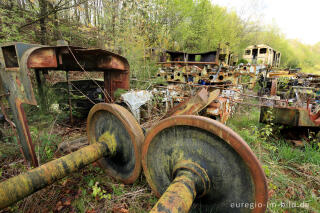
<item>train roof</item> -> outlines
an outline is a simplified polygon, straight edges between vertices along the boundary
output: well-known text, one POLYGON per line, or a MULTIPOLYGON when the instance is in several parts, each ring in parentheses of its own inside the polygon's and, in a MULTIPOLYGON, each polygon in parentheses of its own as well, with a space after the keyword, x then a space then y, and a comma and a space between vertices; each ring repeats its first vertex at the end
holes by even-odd
POLYGON ((259 44, 257 45, 251 45, 246 48, 246 50, 250 49, 259 48, 265 48, 272 49, 276 51, 278 51, 273 48, 267 45, 263 44, 259 44))

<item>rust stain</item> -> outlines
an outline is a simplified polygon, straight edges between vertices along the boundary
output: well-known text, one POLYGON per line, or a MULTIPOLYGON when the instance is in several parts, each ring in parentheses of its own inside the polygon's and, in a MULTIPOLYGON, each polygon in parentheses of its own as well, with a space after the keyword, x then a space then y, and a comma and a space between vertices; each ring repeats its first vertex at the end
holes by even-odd
POLYGON ((29 69, 40 68, 57 68, 58 65, 57 60, 56 53, 54 49, 54 48, 47 47, 45 48, 41 48, 34 51, 29 57, 27 62, 27 66, 29 69))

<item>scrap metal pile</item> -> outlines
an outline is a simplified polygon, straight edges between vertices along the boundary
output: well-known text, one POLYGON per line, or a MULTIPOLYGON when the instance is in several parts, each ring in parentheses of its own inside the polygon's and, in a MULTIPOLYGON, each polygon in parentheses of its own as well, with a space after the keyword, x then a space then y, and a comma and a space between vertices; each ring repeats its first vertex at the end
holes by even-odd
POLYGON ((269 73, 265 76, 263 76, 259 82, 263 97, 268 97, 268 99, 262 99, 261 115, 260 119, 261 123, 266 121, 266 115, 270 110, 273 114, 275 123, 277 123, 297 127, 320 127, 320 76, 311 74, 303 74, 298 72, 286 71, 277 72, 275 71, 269 73))
MULTIPOLYGON (((147 91, 131 91, 122 95, 119 103, 123 102, 128 106, 140 124, 147 128, 151 124, 150 117, 154 118, 158 116, 160 119, 176 115, 186 114, 189 115, 202 115, 224 123, 230 118, 235 111, 237 103, 243 101, 241 96, 245 88, 252 89, 255 85, 258 74, 266 71, 269 68, 265 66, 252 66, 248 65, 230 66, 235 63, 232 60, 233 56, 228 51, 223 51, 219 48, 217 51, 195 54, 167 51, 169 61, 165 62, 158 62, 161 66, 156 76, 157 82, 161 82, 147 91), (193 61, 198 58, 200 61, 193 61), (165 81, 165 85, 160 84, 165 81), (229 53, 224 55, 223 52, 229 53)), ((161 60, 167 60, 162 57, 161 60)))
MULTIPOLYGON (((219 50, 205 53, 190 54, 190 53, 167 51, 161 56, 159 64, 161 65, 157 74, 156 78, 166 82, 168 86, 155 86, 154 90, 149 91, 151 95, 156 96, 161 93, 165 117, 180 114, 197 114, 212 118, 221 122, 225 123, 235 110, 238 103, 249 104, 242 101, 245 98, 258 99, 258 104, 254 104, 261 108, 260 122, 266 122, 270 121, 269 114, 272 113, 274 123, 300 127, 320 127, 320 75, 304 74, 298 69, 292 69, 282 70, 271 65, 280 63, 280 55, 277 51, 269 50, 276 55, 275 59, 277 62, 271 60, 270 64, 250 65, 252 64, 239 64, 237 67, 232 60, 233 55, 227 51, 219 50), (259 91, 256 96, 252 90, 257 86, 259 91), (225 52, 229 54, 221 54, 225 52)), ((260 55, 260 49, 267 46, 263 45, 256 50, 260 60, 266 57, 265 61, 270 61, 271 55, 268 50, 260 55)))
POLYGON ((243 139, 235 132, 221 123, 205 117, 192 115, 210 105, 219 95, 219 90, 212 91, 201 89, 181 107, 177 107, 168 114, 167 118, 152 124, 145 135, 133 114, 139 116, 139 108, 156 94, 164 95, 163 102, 168 103, 185 98, 185 94, 170 90, 141 91, 124 94, 123 98, 130 106, 132 113, 118 104, 113 104, 115 89, 128 89, 129 84, 129 65, 126 59, 120 56, 101 49, 89 49, 74 47, 66 45, 55 47, 15 43, 0 47, 0 57, 1 97, 6 97, 12 112, 13 123, 18 133, 23 155, 28 163, 32 163, 35 168, 0 183, 0 210, 5 208, 77 170, 97 161, 106 174, 126 184, 133 184, 140 175, 142 167, 148 183, 154 192, 160 199, 150 212, 189 212, 189 210, 199 212, 251 212, 264 213, 267 207, 268 193, 266 178, 263 170, 257 158, 243 139), (100 103, 93 106, 89 113, 87 121, 87 130, 88 140, 90 145, 70 154, 39 166, 34 150, 22 103, 37 105, 32 87, 30 76, 31 72, 45 72, 58 70, 71 71, 99 71, 104 73, 104 93, 105 103, 100 103), (168 97, 174 93, 177 97, 172 100, 168 97), (246 204, 237 208, 233 206, 237 204, 246 204))
POLYGON ((161 66, 156 77, 161 83, 165 81, 169 85, 154 85, 153 89, 143 92, 149 94, 147 100, 137 94, 142 91, 136 92, 132 91, 126 94, 122 95, 121 100, 127 104, 132 111, 138 111, 132 107, 134 103, 140 100, 140 106, 146 107, 148 112, 141 116, 140 114, 136 116, 137 120, 141 123, 147 122, 151 111, 152 117, 157 114, 162 118, 180 114, 195 115, 199 114, 219 121, 225 123, 234 111, 236 102, 240 100, 240 95, 243 90, 242 76, 249 76, 249 81, 247 84, 250 88, 254 86, 255 73, 261 71, 256 68, 252 69, 242 66, 230 66, 235 64, 233 61, 233 54, 226 50, 218 49, 218 50, 205 53, 192 54, 188 53, 167 51, 164 53, 168 54, 169 62, 166 57, 161 57, 162 62, 158 62, 161 66), (157 113, 151 110, 157 108, 157 113))
MULTIPOLYGON (((133 184, 139 176, 142 167, 148 183, 154 192, 160 199, 150 212, 187 212, 191 210, 198 212, 266 212, 268 193, 266 178, 260 163, 244 140, 236 133, 224 124, 235 110, 236 105, 242 102, 245 96, 259 98, 261 109, 261 122, 264 118, 269 109, 278 110, 277 122, 305 126, 320 126, 319 88, 320 76, 304 75, 290 71, 278 71, 268 65, 234 65, 232 54, 221 50, 200 54, 177 53, 168 51, 172 61, 162 61, 160 70, 156 77, 166 81, 169 85, 155 85, 149 90, 133 90, 122 94, 120 100, 115 101, 115 94, 118 89, 129 90, 129 81, 130 67, 128 61, 122 56, 100 49, 88 49, 64 45, 55 47, 14 43, 0 47, 1 98, 6 97, 12 112, 13 121, 7 119, 16 128, 24 157, 37 168, 0 183, 0 209, 7 207, 42 188, 91 163, 97 161, 107 174, 126 184, 133 184), (96 83, 101 93, 93 96, 100 100, 102 96, 106 103, 100 103, 93 106, 88 116, 87 125, 88 140, 90 145, 68 155, 38 167, 38 162, 31 139, 22 103, 37 105, 31 83, 30 72, 38 74, 56 70, 85 72, 95 71, 104 72, 104 82, 96 83), (260 96, 245 93, 247 88, 252 90, 258 82, 260 86, 260 96), (233 204, 247 204, 233 209, 233 204), (146 130, 145 136, 142 127, 146 130)), ((37 82, 41 91, 41 81, 37 82)))

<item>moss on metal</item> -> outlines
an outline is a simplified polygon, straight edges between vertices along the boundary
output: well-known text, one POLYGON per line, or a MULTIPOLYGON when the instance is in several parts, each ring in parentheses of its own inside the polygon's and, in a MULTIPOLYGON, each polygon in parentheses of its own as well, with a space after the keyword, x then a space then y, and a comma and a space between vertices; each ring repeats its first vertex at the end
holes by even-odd
POLYGON ((75 171, 80 169, 89 164, 96 161, 102 157, 107 153, 108 149, 107 141, 103 141, 100 143, 96 143, 89 146, 83 148, 75 152, 63 157, 45 164, 26 173, 17 176, 0 183, 0 209, 4 208, 14 203, 39 190, 60 179, 64 177, 68 174, 75 171))
POLYGON ((183 175, 176 177, 172 184, 170 185, 166 191, 161 197, 157 203, 150 212, 151 213, 174 213, 189 212, 189 211, 196 196, 196 192, 195 185, 194 181, 188 175, 184 174, 183 175))
POLYGON ((115 154, 116 153, 117 143, 116 139, 115 138, 114 134, 109 134, 111 133, 107 131, 99 137, 98 142, 106 142, 108 147, 111 154, 115 154))

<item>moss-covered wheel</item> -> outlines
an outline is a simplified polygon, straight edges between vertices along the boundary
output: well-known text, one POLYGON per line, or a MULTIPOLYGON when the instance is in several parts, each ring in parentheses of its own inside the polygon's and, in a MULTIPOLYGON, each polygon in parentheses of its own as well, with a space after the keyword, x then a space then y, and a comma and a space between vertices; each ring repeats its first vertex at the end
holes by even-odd
POLYGON ((145 175, 150 186, 157 196, 162 196, 151 212, 188 212, 189 208, 193 212, 265 212, 267 201, 267 187, 266 178, 258 160, 249 147, 242 138, 229 128, 218 122, 208 118, 197 116, 176 116, 161 121, 148 132, 142 150, 142 163, 145 175))
POLYGON ((87 129, 88 139, 90 144, 103 141, 101 140, 111 140, 112 142, 108 149, 115 153, 99 160, 98 163, 105 171, 109 175, 127 184, 133 183, 139 176, 141 169, 141 147, 144 137, 142 130, 132 114, 127 110, 119 105, 113 104, 100 103, 95 105, 90 111, 87 122, 87 129))

